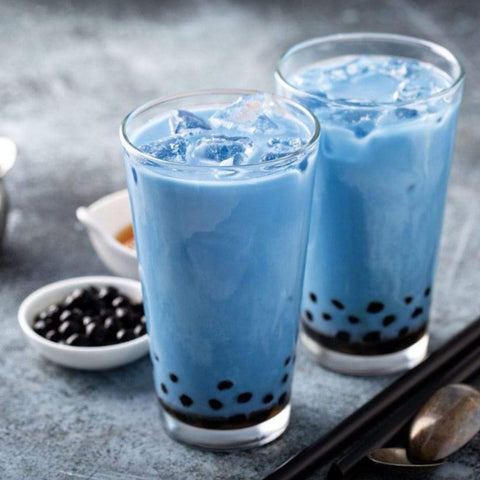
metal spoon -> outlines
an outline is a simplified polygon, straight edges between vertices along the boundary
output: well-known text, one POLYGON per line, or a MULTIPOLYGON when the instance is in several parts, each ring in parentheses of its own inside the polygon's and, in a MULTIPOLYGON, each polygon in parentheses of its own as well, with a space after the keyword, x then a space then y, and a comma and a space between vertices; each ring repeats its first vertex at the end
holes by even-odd
POLYGON ((444 459, 464 446, 480 431, 480 392, 474 388, 464 384, 452 384, 442 388, 435 393, 415 416, 410 430, 408 450, 400 448, 387 448, 377 449, 369 453, 368 458, 375 463, 389 466, 404 467, 429 468, 441 465, 444 459))

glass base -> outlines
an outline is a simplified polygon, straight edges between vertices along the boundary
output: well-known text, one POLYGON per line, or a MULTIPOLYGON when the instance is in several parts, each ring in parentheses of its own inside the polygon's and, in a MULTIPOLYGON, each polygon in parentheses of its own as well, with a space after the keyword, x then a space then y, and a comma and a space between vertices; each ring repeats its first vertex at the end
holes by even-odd
POLYGON ((179 420, 171 415, 161 407, 161 413, 162 421, 167 432, 173 439, 191 446, 206 449, 220 451, 242 449, 247 449, 267 444, 275 440, 284 433, 289 423, 291 407, 288 403, 277 415, 263 422, 253 426, 244 428, 224 430, 219 430, 202 428, 190 425, 179 420))
POLYGON ((327 369, 340 373, 349 375, 368 376, 391 374, 412 368, 421 362, 426 356, 428 349, 429 336, 426 332, 419 340, 407 348, 393 353, 367 356, 347 354, 339 352, 326 348, 313 339, 302 329, 300 334, 302 342, 310 356, 317 362, 327 369))

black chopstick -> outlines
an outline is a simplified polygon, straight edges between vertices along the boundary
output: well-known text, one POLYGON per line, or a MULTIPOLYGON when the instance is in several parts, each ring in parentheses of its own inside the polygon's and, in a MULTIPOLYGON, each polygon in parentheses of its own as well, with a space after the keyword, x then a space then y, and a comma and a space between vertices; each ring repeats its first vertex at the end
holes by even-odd
POLYGON ((265 477, 264 480, 301 480, 307 478, 312 471, 338 454, 341 449, 352 443, 364 433, 370 425, 384 416, 394 407, 407 399, 425 382, 431 377, 439 374, 449 362, 464 355, 480 343, 480 317, 449 340, 420 364, 405 374, 382 391, 325 435, 309 446, 288 460, 274 471, 265 477))
POLYGON ((332 464, 327 476, 328 480, 345 480, 353 477, 361 466, 367 454, 374 449, 383 447, 404 428, 433 393, 443 386, 453 383, 463 382, 471 377, 480 370, 480 344, 457 361, 453 360, 444 371, 433 377, 421 388, 415 392, 409 399, 390 412, 388 416, 371 428, 362 436, 361 441, 349 448, 345 454, 332 464))

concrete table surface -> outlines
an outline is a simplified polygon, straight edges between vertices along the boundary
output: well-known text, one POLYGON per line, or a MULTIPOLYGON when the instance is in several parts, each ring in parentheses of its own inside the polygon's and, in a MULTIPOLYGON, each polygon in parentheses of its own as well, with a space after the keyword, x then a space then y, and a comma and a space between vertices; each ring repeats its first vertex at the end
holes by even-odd
MULTIPOLYGON (((81 2, 67 1, 2 0, 0 7, 0 135, 9 135, 19 144, 18 162, 7 180, 12 206, 7 239, 0 257, 0 476, 2 480, 50 480, 257 479, 325 432, 392 380, 386 377, 370 379, 343 377, 320 369, 300 353, 294 384, 292 421, 288 432, 272 445, 252 451, 227 454, 206 453, 184 447, 169 439, 161 428, 148 357, 122 369, 101 373, 84 373, 62 369, 40 358, 27 346, 16 323, 17 306, 29 292, 49 282, 73 276, 108 273, 93 252, 86 235, 75 219, 74 210, 125 185, 117 128, 125 112, 153 97, 192 89, 222 87, 273 89, 272 74, 276 60, 285 48, 305 38, 344 31, 387 31, 424 37, 445 44, 461 58, 468 72, 434 297, 432 326, 434 346, 439 344, 480 313, 480 89, 479 8, 475 1, 420 1, 406 0, 338 2, 329 0, 296 2, 224 1, 85 0, 81 2)), ((443 480, 475 480, 480 478, 480 437, 476 438, 444 467, 424 478, 443 480)), ((311 478, 322 479, 325 472, 319 471, 311 478)), ((366 474, 364 480, 383 477, 366 474)))

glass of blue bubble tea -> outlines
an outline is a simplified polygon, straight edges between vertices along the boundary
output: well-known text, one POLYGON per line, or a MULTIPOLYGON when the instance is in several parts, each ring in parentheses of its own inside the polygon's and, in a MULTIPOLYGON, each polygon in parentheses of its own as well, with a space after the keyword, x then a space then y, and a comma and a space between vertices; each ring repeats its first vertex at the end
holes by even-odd
POLYGON ((121 126, 121 137, 137 247, 140 277, 142 281, 156 392, 161 405, 163 423, 168 433, 177 440, 203 448, 230 449, 258 446, 272 441, 285 431, 290 417, 290 396, 294 362, 319 135, 319 122, 307 109, 291 100, 264 93, 230 90, 191 93, 164 98, 143 105, 128 115, 121 126))
POLYGON ((405 36, 382 34, 342 34, 310 40, 294 46, 281 58, 276 73, 277 91, 302 103, 314 112, 323 126, 313 205, 302 306, 302 343, 322 366, 347 374, 370 375, 390 373, 412 367, 425 357, 428 344, 428 323, 433 281, 464 76, 460 63, 447 49, 433 43, 405 36))

